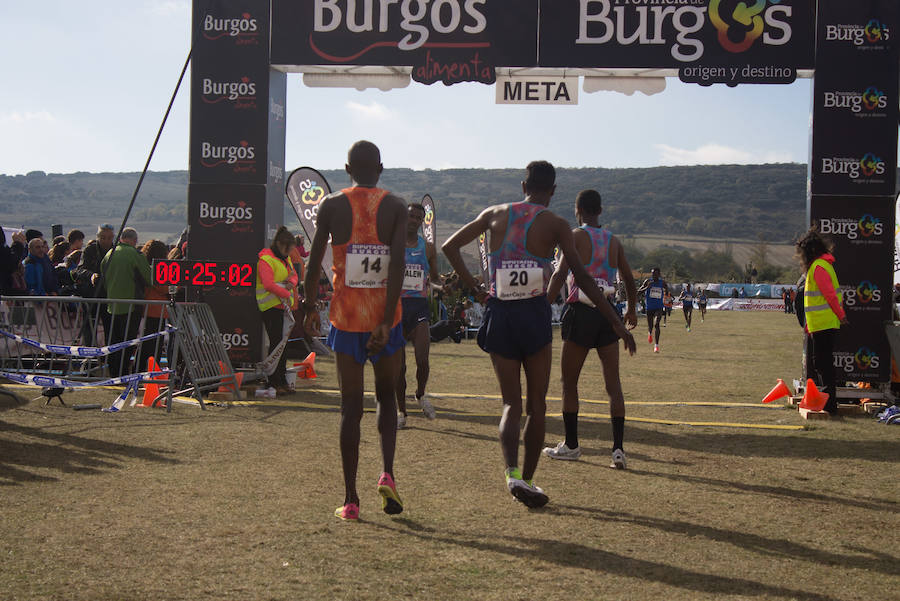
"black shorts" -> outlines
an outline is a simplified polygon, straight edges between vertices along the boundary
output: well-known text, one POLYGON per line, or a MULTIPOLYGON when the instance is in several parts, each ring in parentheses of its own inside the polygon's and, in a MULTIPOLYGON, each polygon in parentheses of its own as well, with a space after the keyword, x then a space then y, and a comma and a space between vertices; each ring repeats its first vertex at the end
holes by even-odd
POLYGON ((406 298, 401 298, 402 319, 401 321, 404 338, 408 338, 417 325, 423 322, 429 325, 430 319, 430 311, 427 298, 422 297, 410 297, 406 298))
POLYGON ((691 313, 693 310, 693 305, 691 304, 684 304, 682 308, 684 313, 691 313))
POLYGON ((653 309, 648 309, 646 314, 649 319, 654 320, 654 319, 658 320, 662 318, 665 312, 665 307, 661 308, 653 309))
POLYGON ((488 299, 483 318, 482 324, 477 333, 477 343, 484 352, 494 353, 509 359, 522 360, 537 353, 552 341, 551 310, 546 294, 527 299, 510 301, 502 301, 492 297, 488 299))
POLYGON ((567 304, 562 315, 561 330, 562 339, 586 348, 601 348, 617 342, 619 338, 608 321, 598 309, 588 306, 583 303, 578 302, 567 304))

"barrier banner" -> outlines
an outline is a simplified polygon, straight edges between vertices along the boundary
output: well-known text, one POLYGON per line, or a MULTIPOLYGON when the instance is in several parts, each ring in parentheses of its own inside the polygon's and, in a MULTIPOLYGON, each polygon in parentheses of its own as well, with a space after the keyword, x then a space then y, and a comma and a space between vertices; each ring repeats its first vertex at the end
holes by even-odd
POLYGON ((145 372, 112 378, 100 381, 93 381, 89 382, 49 376, 24 374, 17 372, 0 371, 0 377, 22 384, 44 387, 74 388, 87 387, 112 386, 138 384, 143 381, 149 381, 158 376, 169 376, 173 371, 168 369, 159 371, 145 372))
POLYGON ((168 327, 165 331, 148 334, 135 339, 101 347, 66 345, 48 344, 29 339, 0 329, 0 335, 13 340, 21 344, 47 352, 65 356, 86 357, 93 357, 106 356, 130 347, 137 346, 144 342, 149 341, 176 331, 176 328, 168 327))
POLYGON ((815 0, 781 0, 777 2, 734 3, 717 0, 693 0, 689 2, 651 2, 611 0, 541 0, 539 47, 539 67, 582 67, 678 69, 682 81, 707 85, 714 83, 789 83, 795 79, 797 69, 812 69, 815 14, 815 0))
POLYGON ((436 242, 436 214, 434 201, 429 194, 425 194, 422 199, 421 203, 425 210, 425 216, 423 220, 423 236, 427 245, 431 246, 434 250, 436 242))
MULTIPOLYGON (((287 196, 297 216, 309 242, 310 248, 316 229, 316 220, 321 201, 331 192, 331 188, 324 176, 314 168, 308 167, 301 167, 294 170, 287 179, 285 188, 287 196)), ((330 243, 326 245, 322 261, 322 274, 327 278, 331 272, 332 262, 332 252, 330 243)))

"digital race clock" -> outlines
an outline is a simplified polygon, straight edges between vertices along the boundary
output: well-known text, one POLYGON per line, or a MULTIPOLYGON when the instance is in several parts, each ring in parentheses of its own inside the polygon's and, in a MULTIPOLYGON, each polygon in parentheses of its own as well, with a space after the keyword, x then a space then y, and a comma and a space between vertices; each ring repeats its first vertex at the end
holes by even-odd
POLYGON ((223 261, 177 260, 157 260, 153 260, 153 276, 155 285, 210 287, 255 287, 255 264, 243 262, 223 261))

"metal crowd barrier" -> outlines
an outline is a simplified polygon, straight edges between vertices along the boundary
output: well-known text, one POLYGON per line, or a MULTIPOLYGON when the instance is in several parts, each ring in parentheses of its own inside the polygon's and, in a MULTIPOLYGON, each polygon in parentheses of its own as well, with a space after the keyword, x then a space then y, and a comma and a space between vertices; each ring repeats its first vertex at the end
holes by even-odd
POLYGON ((119 300, 50 296, 13 296, 0 299, 0 373, 9 380, 45 387, 66 388, 109 384, 131 386, 135 394, 139 383, 152 381, 165 391, 153 400, 153 405, 163 401, 171 412, 173 395, 191 393, 205 410, 202 393, 227 383, 237 390, 234 373, 213 315, 208 305, 200 303, 170 303, 165 301, 119 300), (107 307, 115 304, 117 313, 110 314, 107 307), (150 357, 154 357, 155 369, 150 369, 150 357))

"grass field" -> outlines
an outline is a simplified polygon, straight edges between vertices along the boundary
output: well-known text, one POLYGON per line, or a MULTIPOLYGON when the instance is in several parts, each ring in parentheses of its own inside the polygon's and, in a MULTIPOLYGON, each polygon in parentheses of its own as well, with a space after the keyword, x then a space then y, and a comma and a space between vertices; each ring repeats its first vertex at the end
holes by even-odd
MULTIPOLYGON (((864 417, 805 423, 794 410, 758 403, 779 377, 789 382, 799 374, 799 330, 792 315, 712 312, 688 334, 677 311, 663 332, 659 356, 649 352, 644 326, 638 327, 639 354, 621 359, 629 421, 626 425, 627 472, 608 469, 611 435, 598 362, 590 357, 582 383, 581 462, 540 462, 535 480, 552 498, 543 510, 529 510, 513 501, 505 488, 497 434, 499 391, 487 358, 472 342, 433 344, 431 387, 439 413, 435 422, 411 412, 409 428, 399 433, 395 475, 407 510, 396 518, 382 514, 374 486, 381 468, 373 414, 364 416, 360 467, 361 523, 342 523, 331 515, 343 498, 337 442, 338 411, 333 360, 318 361, 319 378, 283 401, 207 409, 177 403, 173 413, 135 407, 118 414, 77 411, 37 401, 0 413, 0 592, 0 599, 84 600, 509 599, 712 599, 883 600, 900 598, 898 466, 900 430, 864 417), (671 425, 663 422, 715 422, 714 426, 671 425)), ((550 400, 546 443, 562 439, 559 400, 550 400)), ((66 393, 66 403, 94 401, 109 405, 116 391, 66 393)), ((37 396, 35 389, 8 387, 26 398, 37 396)), ((560 388, 555 374, 549 395, 558 399, 560 388)))

